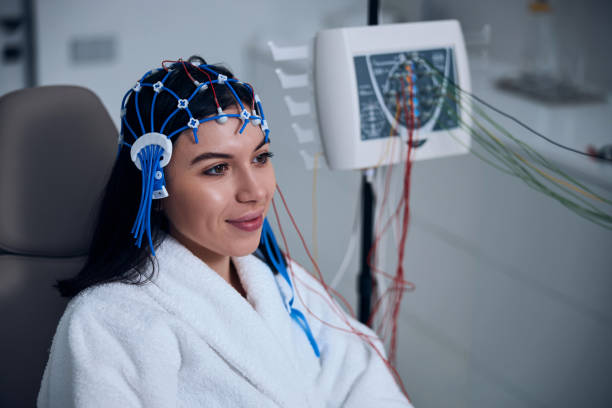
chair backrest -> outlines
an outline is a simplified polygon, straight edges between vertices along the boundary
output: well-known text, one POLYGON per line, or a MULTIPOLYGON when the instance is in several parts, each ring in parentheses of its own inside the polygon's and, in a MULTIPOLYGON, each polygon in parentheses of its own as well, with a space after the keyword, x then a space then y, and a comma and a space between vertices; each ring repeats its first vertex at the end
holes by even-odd
POLYGON ((56 326, 68 301, 52 286, 59 279, 74 276, 83 265, 90 242, 99 202, 117 152, 117 130, 108 113, 97 96, 85 88, 70 86, 48 86, 21 90, 0 96, 0 333, 0 407, 34 406, 56 326))

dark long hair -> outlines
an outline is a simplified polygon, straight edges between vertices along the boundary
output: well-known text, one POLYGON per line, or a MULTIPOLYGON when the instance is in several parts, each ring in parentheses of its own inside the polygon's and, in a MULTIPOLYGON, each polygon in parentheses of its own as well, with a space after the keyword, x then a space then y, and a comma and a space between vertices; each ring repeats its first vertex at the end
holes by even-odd
MULTIPOLYGON (((116 281, 137 285, 146 283, 151 279, 157 268, 156 260, 146 242, 137 247, 130 231, 139 208, 141 192, 141 175, 131 159, 129 148, 121 147, 104 192, 86 263, 75 277, 58 281, 55 286, 63 297, 72 297, 88 287, 98 284, 116 281), (151 266, 151 274, 146 274, 148 262, 151 266)), ((164 86, 175 92, 179 97, 187 99, 195 89, 193 79, 201 83, 207 82, 209 78, 190 63, 177 62, 167 67, 171 72, 164 82, 164 86)), ((189 103, 189 108, 194 118, 198 119, 217 114, 217 108, 211 86, 205 91, 199 92, 189 103)), ((154 200, 151 215, 151 235, 155 249, 159 246, 168 232, 168 221, 160 207, 160 200, 154 200)), ((158 132, 166 118, 176 109, 177 103, 176 99, 164 92, 157 95, 154 113, 154 130, 158 132)), ((150 131, 150 109, 154 92, 151 87, 143 87, 138 96, 138 107, 146 133, 150 131)), ((141 125, 136 112, 135 99, 133 94, 127 100, 125 116, 127 123, 138 135, 142 134, 141 125)), ((190 116, 182 109, 168 121, 163 132, 168 135, 186 125, 190 116)), ((225 86, 215 86, 216 97, 222 109, 226 108, 237 103, 231 91, 225 86)), ((233 87, 243 104, 250 106, 253 100, 252 90, 238 83, 233 83, 233 87)), ((162 69, 148 75, 142 82, 152 84, 161 80, 168 73, 162 69)), ((230 78, 235 76, 226 68, 219 65, 211 66, 213 70, 230 78)), ((133 135, 125 128, 124 137, 127 143, 133 142, 133 135)), ((198 63, 205 62, 201 57, 193 56, 187 61, 198 63)), ((178 135, 172 138, 173 143, 178 139, 178 135)))

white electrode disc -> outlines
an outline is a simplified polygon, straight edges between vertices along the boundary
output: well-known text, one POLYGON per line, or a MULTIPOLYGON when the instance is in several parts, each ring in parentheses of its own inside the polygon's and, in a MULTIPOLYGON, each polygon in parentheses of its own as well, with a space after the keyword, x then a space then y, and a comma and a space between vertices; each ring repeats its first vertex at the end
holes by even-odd
POLYGON ((138 169, 141 170, 141 164, 138 158, 138 153, 147 146, 152 145, 158 145, 163 148, 164 152, 161 158, 160 166, 164 167, 168 164, 172 154, 172 143, 168 137, 162 134, 153 132, 140 136, 132 145, 130 153, 132 161, 133 161, 138 169))

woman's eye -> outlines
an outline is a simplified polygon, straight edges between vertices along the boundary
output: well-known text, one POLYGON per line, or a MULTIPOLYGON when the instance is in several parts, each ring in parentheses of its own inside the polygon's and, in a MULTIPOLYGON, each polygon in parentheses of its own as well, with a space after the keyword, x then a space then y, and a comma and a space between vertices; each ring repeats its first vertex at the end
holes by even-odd
POLYGON ((254 160, 258 163, 263 165, 263 164, 267 163, 268 160, 274 156, 275 155, 271 152, 266 152, 256 156, 254 160))
MULTIPOLYGON (((229 169, 229 165, 226 163, 221 163, 210 168, 204 171, 203 174, 213 176, 219 176, 224 174, 229 169)), ((255 163, 261 166, 266 165, 267 161, 275 155, 271 152, 265 152, 258 155, 253 159, 255 163)))
POLYGON ((205 175, 210 175, 214 176, 218 175, 222 175, 224 171, 226 171, 228 167, 228 165, 224 163, 215 166, 205 171, 204 172, 205 175))

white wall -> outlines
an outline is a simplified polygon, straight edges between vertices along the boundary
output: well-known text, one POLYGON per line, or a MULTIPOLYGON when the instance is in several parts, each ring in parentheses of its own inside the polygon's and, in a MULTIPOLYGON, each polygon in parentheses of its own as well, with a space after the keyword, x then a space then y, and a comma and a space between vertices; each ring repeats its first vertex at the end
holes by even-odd
MULTIPOLYGON (((612 233, 581 219, 557 203, 470 156, 415 163, 412 187, 412 218, 406 256, 406 277, 416 283, 416 291, 406 295, 400 318, 399 370, 414 402, 418 407, 532 407, 609 406, 612 399, 607 372, 612 360, 612 310, 612 233)), ((278 181, 306 239, 311 241, 311 172, 304 170, 280 88, 264 43, 271 39, 284 46, 305 42, 320 28, 362 24, 366 19, 366 1, 277 1, 205 2, 193 0, 173 3, 151 0, 146 2, 42 0, 36 2, 38 37, 38 76, 42 84, 72 83, 90 87, 100 96, 116 120, 121 96, 145 70, 158 65, 162 59, 200 54, 211 62, 226 61, 239 77, 251 80, 262 96, 271 124, 278 181), (108 35, 117 37, 117 59, 92 66, 72 66, 68 58, 68 44, 75 36, 108 35)), ((351 225, 360 176, 350 172, 331 172, 324 168, 318 173, 319 263, 329 280, 340 263, 351 225)), ((462 9, 457 2, 431 1, 445 17, 469 18, 471 28, 495 20, 493 30, 512 31, 514 36, 496 41, 496 47, 510 49, 520 42, 520 20, 516 20, 515 6, 472 0, 462 9)), ((295 258, 310 266, 286 216, 282 221, 295 258)), ((355 305, 354 275, 343 280, 341 291, 355 305)), ((490 92, 489 99, 503 109, 508 97, 490 92)), ((428 3, 414 2, 415 10, 428 3)), ((476 92, 488 92, 486 83, 476 92)), ((544 112, 557 118, 557 110, 544 112)), ((598 126, 585 132, 602 131, 598 126)), ((386 3, 398 8, 398 1, 386 3)), ((351 270, 359 268, 355 259, 351 270)))

